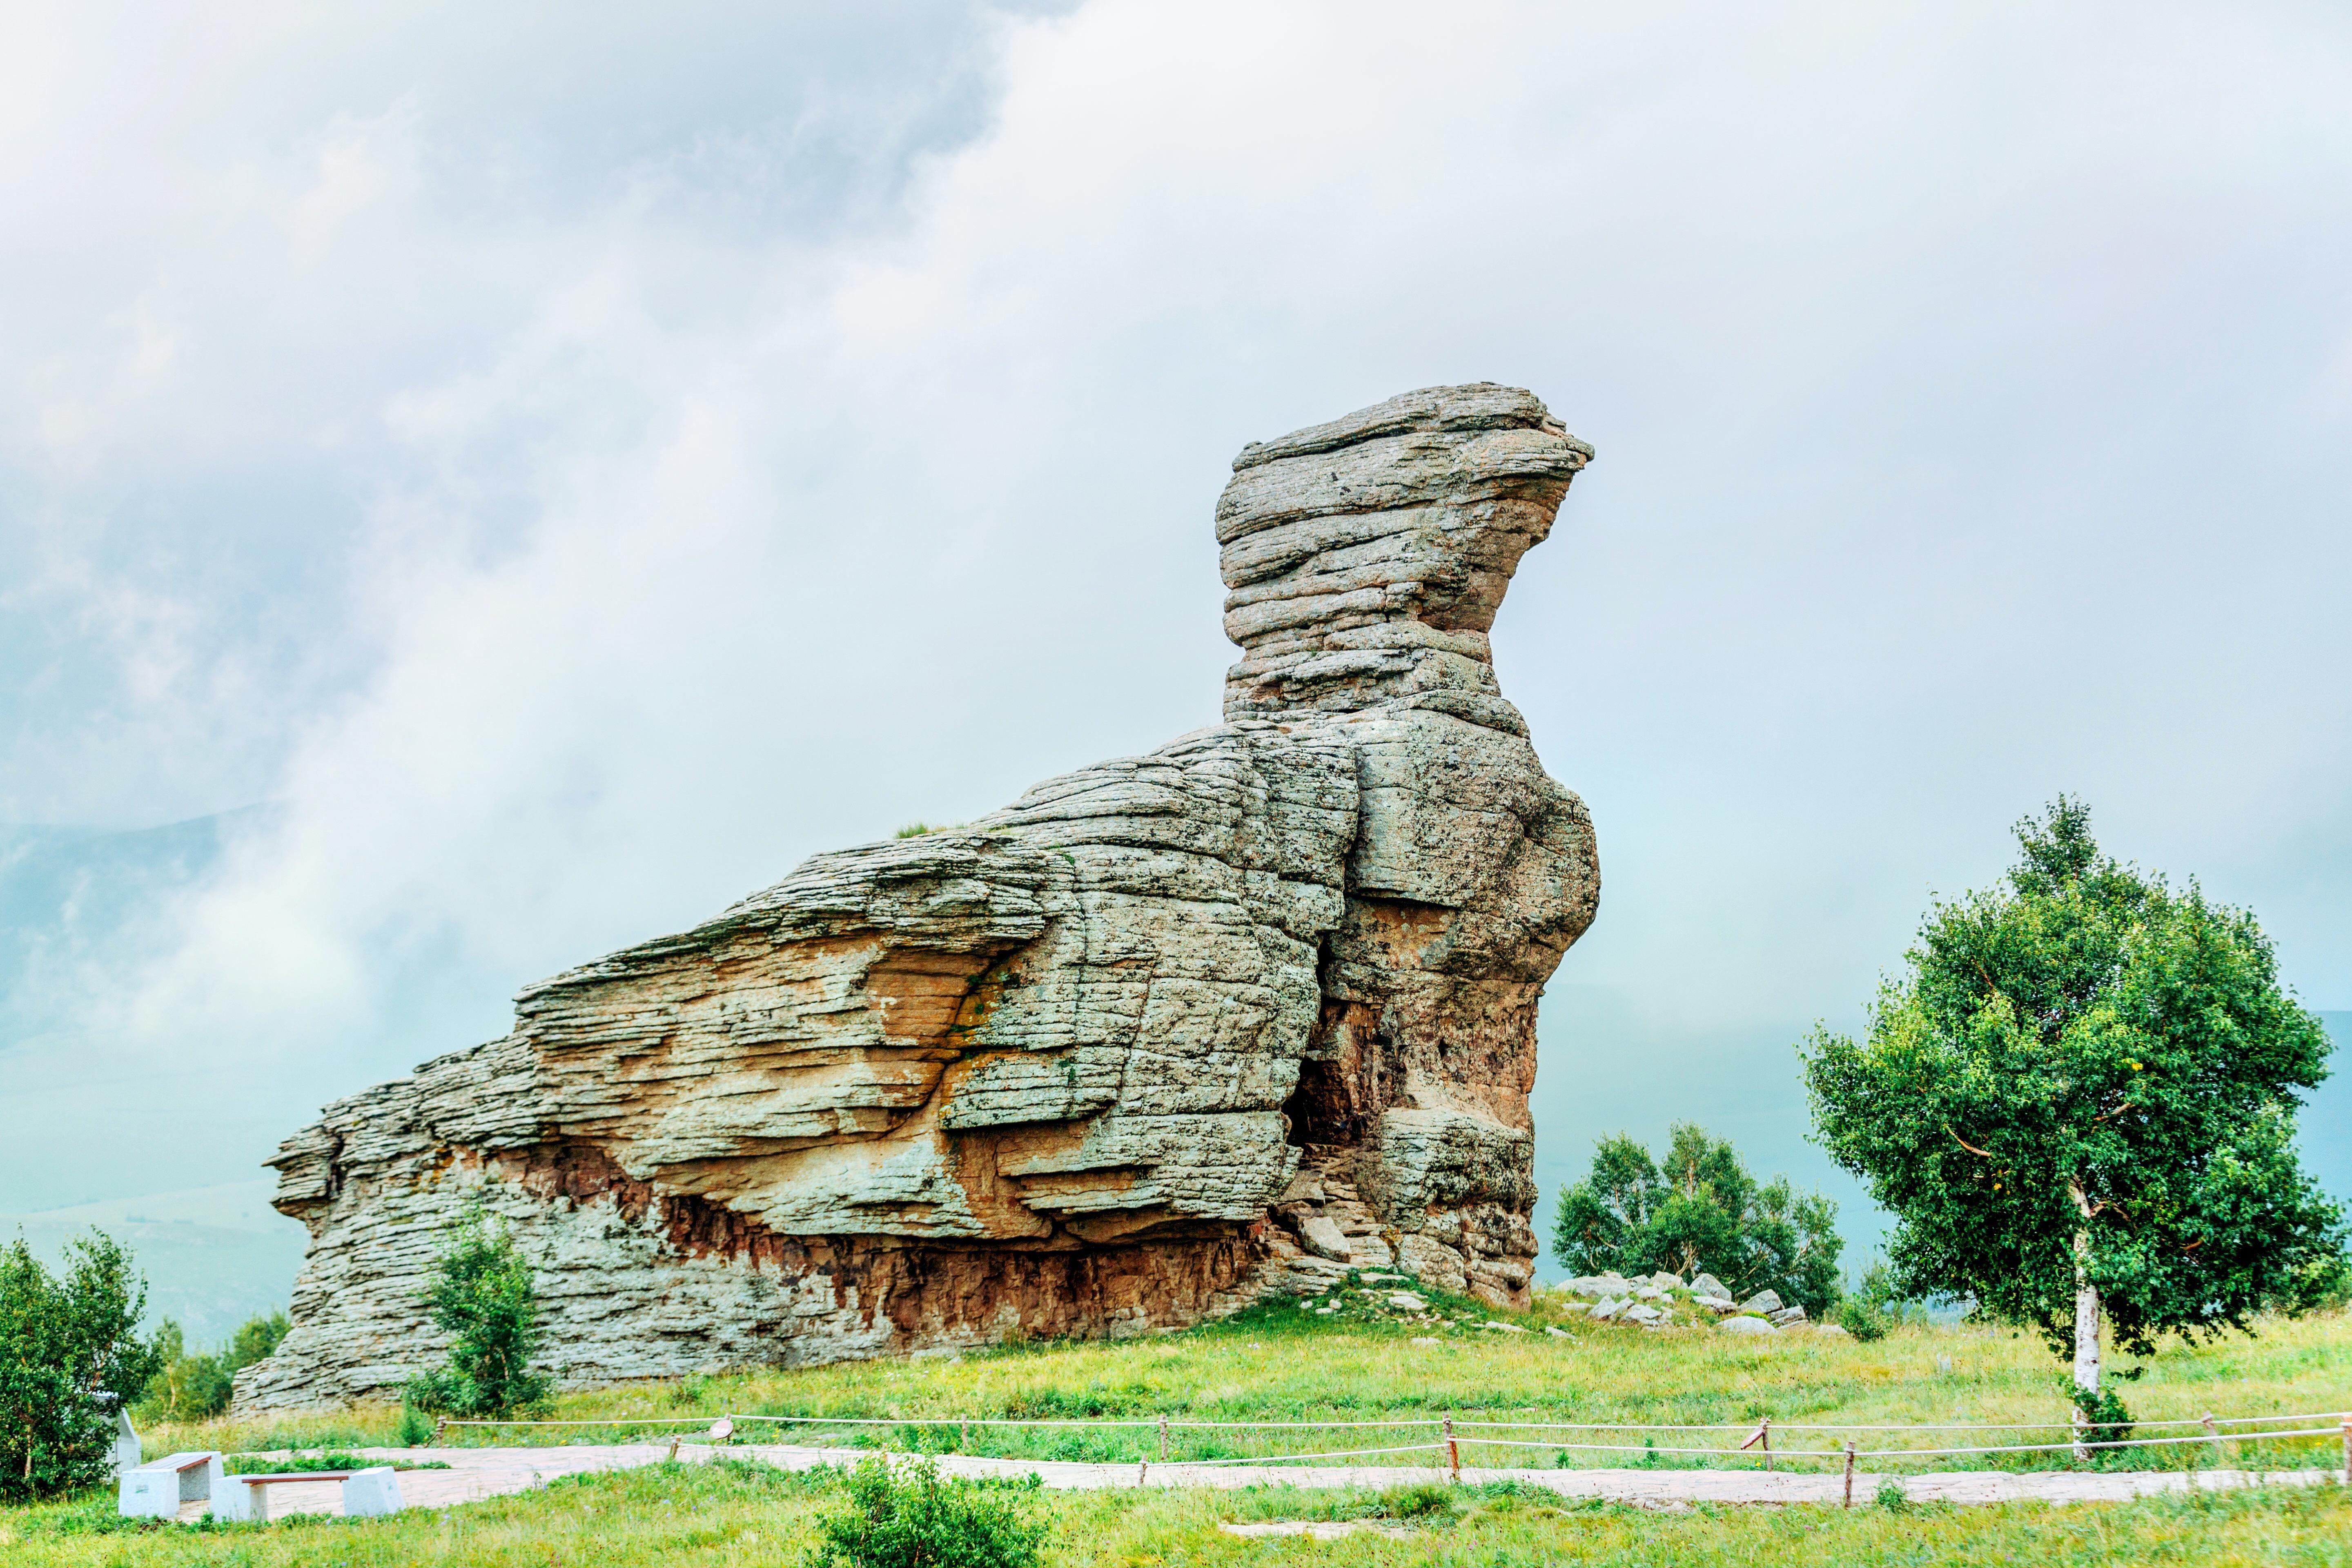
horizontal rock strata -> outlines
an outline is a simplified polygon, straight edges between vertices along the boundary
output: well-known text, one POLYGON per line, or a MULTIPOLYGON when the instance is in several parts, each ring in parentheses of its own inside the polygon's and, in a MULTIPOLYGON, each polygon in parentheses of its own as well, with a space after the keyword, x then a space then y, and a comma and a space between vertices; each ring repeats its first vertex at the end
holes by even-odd
POLYGON ((1546 774, 1496 679, 1486 635, 1521 553, 1545 537, 1572 477, 1591 457, 1527 392, 1488 385, 1428 389, 1244 451, 1216 512, 1229 634, 1239 646, 1221 725, 1038 785, 1004 809, 961 827, 822 856, 698 928, 614 954, 524 990, 511 1034, 331 1106, 279 1151, 278 1205, 312 1232, 285 1344, 237 1380, 241 1408, 319 1404, 390 1391, 444 1350, 417 1299, 436 1248, 470 1205, 503 1216, 533 1263, 544 1308, 547 1366, 570 1384, 952 1347, 1018 1334, 1118 1334, 1182 1323, 1374 1264, 1503 1303, 1525 1300, 1534 1250, 1529 1092, 1538 995, 1598 900, 1591 829, 1581 803, 1546 774))

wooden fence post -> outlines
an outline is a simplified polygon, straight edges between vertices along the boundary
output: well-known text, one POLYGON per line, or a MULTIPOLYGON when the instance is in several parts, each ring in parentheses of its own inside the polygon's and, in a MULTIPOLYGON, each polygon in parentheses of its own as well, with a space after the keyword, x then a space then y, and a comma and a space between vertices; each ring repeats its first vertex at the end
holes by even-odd
POLYGON ((1769 1415, 1761 1418, 1759 1426, 1760 1444, 1763 1455, 1765 1469, 1769 1472, 1774 1468, 1769 1444, 1769 1432, 1770 1423, 1769 1415))
POLYGON ((2342 1423, 2342 1429, 2345 1458, 2344 1482, 2347 1489, 2352 1489, 2352 1416, 2347 1416, 2342 1423))
POLYGON ((1452 1479, 1458 1482, 1460 1468, 1458 1447, 1454 1437, 1453 1418, 1450 1413, 1444 1418, 1443 1436, 1448 1459, 1452 1479))
POLYGON ((2220 1468, 2221 1453, 2216 1417, 2209 1410, 2201 1418, 2201 1423, 2209 1439, 2209 1463, 2215 1468, 2220 1468))
POLYGON ((1164 1463, 1170 1459, 1169 1419, 1163 1413, 1159 1419, 1160 1456, 1164 1463))
POLYGON ((1849 1509, 1853 1506, 1853 1485, 1856 1459, 1856 1441, 1849 1437, 1844 1444, 1844 1476, 1843 1506, 1849 1509))
POLYGON ((441 1445, 449 1419, 444 1415, 436 1417, 430 1441, 432 1446, 437 1447, 441 1445))

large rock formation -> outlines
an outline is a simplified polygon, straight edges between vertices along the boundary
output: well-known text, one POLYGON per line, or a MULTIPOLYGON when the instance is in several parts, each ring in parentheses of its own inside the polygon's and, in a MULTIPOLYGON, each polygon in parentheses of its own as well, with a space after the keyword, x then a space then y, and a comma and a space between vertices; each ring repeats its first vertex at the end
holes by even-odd
POLYGON ((525 989, 512 1034, 333 1105, 279 1151, 278 1206, 311 1229, 289 1338, 237 1383, 244 1408, 349 1399, 388 1390, 439 1355, 417 1291, 451 1221, 474 1202, 506 1218, 538 1270, 550 1369, 573 1383, 953 1346, 1013 1334, 1118 1333, 1183 1322, 1373 1264, 1504 1303, 1524 1300, 1535 1248, 1529 1113, 1538 994, 1597 904, 1592 831, 1581 802, 1546 774, 1495 678, 1486 634, 1521 554, 1546 536, 1572 477, 1591 456, 1527 392, 1484 384, 1421 391, 1244 451, 1216 510, 1229 634, 1244 652, 1227 678, 1223 724, 1039 785, 1002 811, 958 828, 825 855, 695 930, 625 951, 525 989))

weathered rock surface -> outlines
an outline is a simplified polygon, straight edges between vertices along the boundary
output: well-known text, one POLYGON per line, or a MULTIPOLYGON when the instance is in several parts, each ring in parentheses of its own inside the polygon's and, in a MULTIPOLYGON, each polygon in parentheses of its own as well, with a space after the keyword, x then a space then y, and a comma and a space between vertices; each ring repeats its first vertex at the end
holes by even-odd
POLYGON ((1599 884, 1588 814, 1542 767, 1496 679, 1486 635, 1522 552, 1544 538, 1572 477, 1591 457, 1528 393, 1486 384, 1422 391, 1244 451, 1216 510, 1229 634, 1241 647, 1219 726, 1036 786, 1004 810, 952 830, 825 855, 695 930, 632 948, 525 989, 511 1034, 333 1105, 279 1151, 278 1205, 312 1232, 285 1344, 237 1381, 243 1408, 339 1401, 389 1390, 440 1354, 417 1291, 451 1221, 476 1202, 506 1219, 537 1269, 550 1369, 572 1384, 950 1347, 1008 1335, 1144 1332, 1379 1266, 1502 1303, 1524 1303, 1535 1249, 1529 1113, 1538 994, 1595 910, 1599 884))

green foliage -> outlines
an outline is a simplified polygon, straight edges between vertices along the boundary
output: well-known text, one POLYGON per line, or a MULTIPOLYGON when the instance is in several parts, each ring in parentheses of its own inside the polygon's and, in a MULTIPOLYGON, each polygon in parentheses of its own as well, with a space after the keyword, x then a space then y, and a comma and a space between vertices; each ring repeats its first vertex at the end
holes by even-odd
POLYGON ((423 1447, 430 1441, 433 1434, 433 1424, 428 1415, 404 1399, 394 1429, 395 1439, 402 1447, 423 1447))
POLYGON ((1879 1507, 1898 1513, 1910 1506, 1909 1495, 1898 1480, 1889 1478, 1882 1480, 1877 1489, 1875 1500, 1879 1507))
POLYGON ((1905 1299, 1889 1267, 1882 1260, 1873 1260, 1855 1287, 1840 1298, 1831 1320, 1865 1343, 1881 1338, 1896 1327, 1924 1324, 1928 1321, 1924 1306, 1905 1299))
POLYGON ((446 1469, 450 1468, 446 1461, 383 1461, 348 1452, 331 1449, 314 1453, 299 1453, 289 1456, 272 1454, 230 1454, 224 1458, 224 1469, 230 1474, 250 1474, 300 1473, 362 1469, 390 1463, 398 1470, 446 1469))
POLYGON ((189 1353, 180 1324, 164 1319, 150 1344, 158 1369, 147 1384, 134 1410, 142 1420, 198 1420, 218 1415, 229 1407, 236 1373, 272 1353, 290 1327, 286 1314, 281 1310, 251 1318, 236 1331, 228 1346, 216 1354, 189 1353))
POLYGON ((280 1310, 265 1315, 255 1315, 240 1326, 232 1338, 226 1358, 232 1373, 265 1359, 273 1353, 290 1330, 290 1322, 285 1311, 280 1310))
POLYGON ((1431 1481, 1390 1488, 1381 1493, 1379 1499, 1380 1516, 1402 1521, 1412 1520, 1430 1521, 1450 1519, 1459 1510, 1456 1489, 1445 1483, 1431 1481))
POLYGON ((1590 1174, 1563 1192, 1556 1222, 1552 1254, 1563 1266, 1580 1275, 1615 1271, 1632 1278, 1664 1269, 1686 1276, 1711 1271, 1740 1299, 1768 1288, 1820 1317, 1838 1296, 1837 1259, 1843 1244, 1834 1229, 1835 1204, 1817 1194, 1798 1194, 1785 1176, 1760 1184, 1750 1175, 1728 1142, 1710 1139, 1701 1127, 1675 1124, 1666 1159, 1655 1163, 1643 1145, 1622 1134, 1600 1139, 1590 1174))
POLYGON ((530 1370, 529 1363, 538 1342, 536 1298, 530 1270, 504 1227, 476 1207, 460 1221, 448 1249, 436 1261, 433 1280, 424 1295, 437 1326, 452 1334, 448 1366, 412 1380, 404 1402, 417 1410, 446 1414, 462 1418, 499 1417, 541 1409, 552 1393, 552 1379, 530 1370))
POLYGON ((2086 1423, 2082 1434, 2084 1440, 2093 1443, 2119 1443, 2128 1439, 2134 1428, 2133 1416, 2122 1399, 2108 1386, 2095 1392, 2078 1387, 2069 1378, 2062 1384, 2086 1423))
POLYGON ((113 1434, 112 1407, 135 1396, 153 1372, 153 1352, 135 1333, 146 1289, 127 1252, 101 1232, 68 1243, 62 1277, 51 1277, 21 1237, 0 1254, 0 1501, 17 1502, 96 1483, 109 1472, 113 1434))
POLYGON ((848 1506, 818 1519, 819 1545, 810 1560, 816 1568, 1032 1568, 1050 1527, 1031 1516, 1025 1494, 1037 1489, 1034 1474, 1025 1483, 943 1477, 932 1459, 892 1465, 877 1456, 860 1461, 847 1478, 848 1506))
POLYGON ((1883 985, 1862 1042, 1818 1029, 1802 1051, 1820 1141, 1899 1220, 1889 1250, 1902 1289, 1916 1295, 1971 1295, 1993 1317, 2038 1326, 2058 1353, 2069 1353, 2075 1291, 2074 1236, 2086 1236, 2089 1274, 2122 1348, 2145 1354, 2158 1332, 2217 1331, 2269 1305, 2300 1310, 2320 1296, 2343 1258, 2343 1216, 2299 1170, 2292 1141, 2297 1097, 2323 1079, 2329 1045, 2318 1021, 2281 988, 2270 944, 2249 912, 2209 904, 2193 883, 2184 893, 2103 855, 2090 837, 2087 809, 2063 797, 2042 819, 2017 825, 2022 858, 2001 886, 1931 907, 1903 977, 1883 985))

